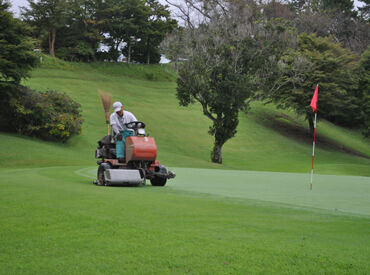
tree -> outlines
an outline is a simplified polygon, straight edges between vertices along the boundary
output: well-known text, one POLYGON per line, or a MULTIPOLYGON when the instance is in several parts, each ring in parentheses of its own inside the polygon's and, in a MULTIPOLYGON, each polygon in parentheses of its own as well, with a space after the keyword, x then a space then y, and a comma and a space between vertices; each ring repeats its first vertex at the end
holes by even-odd
POLYGON ((107 34, 105 41, 115 51, 119 52, 123 42, 126 42, 127 50, 127 55, 131 63, 131 56, 132 44, 135 44, 138 40, 143 39, 141 35, 150 15, 150 8, 145 4, 145 0, 113 0, 104 2, 102 10, 99 12, 99 16, 102 20, 102 31, 107 34))
POLYGON ((370 137, 370 46, 363 54, 359 63, 359 74, 358 97, 358 101, 361 108, 361 113, 360 113, 362 120, 363 135, 366 137, 370 137))
POLYGON ((16 97, 19 93, 19 84, 22 79, 29 76, 29 72, 37 63, 37 59, 33 52, 34 46, 33 41, 30 36, 31 32, 30 28, 20 20, 13 17, 13 14, 8 10, 10 5, 7 1, 0 0, 0 96, 0 123, 1 129, 6 129, 12 117, 9 114, 10 110, 9 106, 12 99, 16 97))
POLYGON ((157 0, 146 0, 145 5, 147 9, 146 17, 138 23, 133 23, 136 21, 126 23, 127 35, 126 41, 127 45, 123 50, 123 54, 127 56, 129 61, 132 59, 141 63, 158 63, 160 59, 159 45, 168 33, 177 26, 177 21, 170 18, 170 13, 167 6, 161 5, 157 0), (130 26, 132 27, 130 32, 130 26))
POLYGON ((55 54, 55 42, 58 29, 64 26, 67 18, 68 2, 67 0, 40 0, 36 2, 35 0, 28 0, 30 8, 22 7, 22 17, 29 23, 37 28, 41 31, 43 30, 47 32, 48 38, 49 54, 54 57, 55 54))
POLYGON ((251 1, 241 2, 237 5, 233 2, 227 3, 223 6, 217 5, 213 7, 206 6, 208 2, 204 1, 204 5, 200 11, 205 19, 197 28, 194 24, 190 24, 186 31, 182 31, 187 37, 179 38, 185 50, 187 60, 182 65, 179 70, 177 93, 180 105, 185 106, 197 102, 201 104, 203 112, 212 122, 209 132, 215 139, 211 156, 211 160, 216 163, 222 163, 222 147, 229 139, 235 136, 237 130, 239 111, 248 109, 250 101, 256 97, 260 89, 270 87, 270 77, 274 75, 279 58, 291 38, 282 21, 267 22, 262 20, 255 21, 258 16, 258 7, 252 5, 251 1))
POLYGON ((99 47, 99 43, 105 39, 100 30, 102 22, 98 16, 98 11, 101 7, 102 3, 100 1, 92 0, 74 0, 69 3, 69 7, 66 19, 65 20, 66 24, 57 30, 59 34, 55 41, 55 53, 57 57, 68 60, 75 61, 83 61, 87 62, 92 60, 96 60, 95 53, 99 47))
POLYGON ((359 2, 363 2, 364 4, 363 6, 358 8, 360 15, 360 17, 363 21, 368 22, 369 22, 370 18, 370 0, 363 0, 359 2))
POLYGON ((347 0, 340 1, 332 0, 311 0, 307 1, 297 0, 290 0, 289 5, 296 14, 295 18, 292 21, 293 26, 297 29, 299 33, 314 33, 319 36, 324 37, 331 35, 336 43, 340 43, 345 47, 360 54, 366 49, 370 42, 370 35, 368 23, 367 23, 358 16, 358 12, 354 9, 353 0, 347 0))
POLYGON ((299 37, 298 49, 291 51, 280 59, 280 63, 281 73, 280 78, 276 82, 277 89, 270 94, 272 100, 276 103, 279 108, 295 110, 299 114, 303 114, 308 121, 310 132, 313 133, 313 112, 309 106, 316 84, 319 84, 319 94, 318 109, 321 117, 325 118, 335 123, 345 125, 352 125, 358 123, 358 119, 359 107, 356 103, 356 98, 353 93, 356 89, 357 81, 355 73, 357 61, 357 56, 347 49, 342 48, 339 43, 334 43, 331 38, 322 38, 312 34, 308 35, 303 33, 299 37))
MULTIPOLYGON (((212 161, 216 163, 222 163, 222 148, 225 142, 236 134, 236 128, 238 124, 238 115, 239 111, 247 107, 245 100, 251 96, 251 90, 249 89, 252 80, 240 72, 240 67, 239 62, 233 63, 233 57, 238 58, 238 49, 234 46, 232 41, 218 45, 211 38, 207 38, 203 41, 199 41, 196 45, 197 50, 187 63, 179 71, 177 94, 181 106, 186 106, 197 101, 202 105, 203 113, 211 120, 213 124, 210 128, 209 133, 215 137, 214 147, 211 156, 212 161), (202 47, 201 43, 207 43, 209 47, 202 47)), ((220 38, 220 36, 212 38, 220 38)))
POLYGON ((10 81, 18 85, 22 78, 27 77, 29 72, 37 63, 37 59, 32 50, 34 49, 34 43, 30 36, 31 32, 30 28, 25 24, 19 20, 14 18, 11 12, 8 11, 9 5, 6 1, 0 0, 0 81, 10 81))
POLYGON ((151 11, 147 26, 144 30, 143 41, 146 47, 145 46, 146 63, 149 64, 151 63, 151 53, 158 51, 159 44, 162 42, 166 35, 172 31, 177 25, 177 21, 170 18, 170 12, 167 6, 162 5, 156 0, 147 0, 147 5, 150 7, 151 11))
POLYGON ((138 41, 142 39, 142 34, 146 26, 149 17, 150 11, 149 7, 145 6, 145 2, 139 2, 135 0, 130 0, 125 4, 127 5, 125 18, 124 20, 125 30, 124 35, 124 39, 126 43, 126 48, 125 46, 124 54, 126 54, 128 63, 131 63, 131 57, 132 49, 138 41))

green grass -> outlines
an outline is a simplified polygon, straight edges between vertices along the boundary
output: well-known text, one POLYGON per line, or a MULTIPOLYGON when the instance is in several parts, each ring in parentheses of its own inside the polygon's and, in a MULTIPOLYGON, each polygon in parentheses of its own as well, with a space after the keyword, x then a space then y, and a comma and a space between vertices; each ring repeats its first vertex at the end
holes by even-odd
POLYGON ((311 166, 311 138, 307 133, 307 122, 292 112, 278 110, 272 105, 254 103, 249 114, 241 114, 237 136, 224 144, 224 165, 211 164, 209 160, 213 139, 207 133, 210 121, 202 115, 199 104, 187 108, 179 107, 175 94, 175 73, 167 66, 152 66, 103 63, 89 64, 70 63, 44 56, 42 67, 35 70, 25 84, 37 90, 55 89, 67 93, 82 105, 84 122, 82 134, 62 144, 6 133, 0 133, 0 274, 44 274, 57 273, 70 274, 95 273, 183 274, 274 273, 314 274, 319 273, 342 274, 365 274, 369 272, 370 238, 370 141, 362 138, 359 132, 338 127, 323 120, 319 120, 313 192, 309 191, 309 173, 311 166), (101 188, 91 184, 96 172, 95 144, 106 132, 104 113, 97 92, 98 88, 112 93, 114 100, 122 101, 126 108, 147 124, 147 132, 156 139, 159 151, 159 159, 178 174, 165 188, 146 187, 138 188, 101 188))
MULTIPOLYGON (((92 273, 129 273, 156 274, 211 273, 221 274, 230 273, 297 273, 302 274, 325 273, 366 274, 369 269, 370 216, 344 215, 333 211, 296 207, 292 204, 282 204, 247 199, 239 192, 225 196, 224 191, 212 196, 213 176, 207 180, 205 176, 209 171, 190 170, 176 182, 164 188, 147 187, 141 188, 100 188, 91 184, 91 179, 79 175, 74 172, 81 167, 55 167, 36 169, 13 169, 1 172, 0 197, 2 225, 0 229, 0 259, 1 273, 34 273, 43 274, 56 273, 69 274, 92 273), (188 182, 191 189, 185 187, 188 182)), ((328 194, 339 194, 338 188, 333 188, 328 194)), ((370 185, 367 179, 366 186, 367 193, 370 185)), ((220 184, 216 181, 216 189, 220 190, 220 184)), ((303 190, 310 194, 306 185, 303 190)), ((276 182, 283 179, 275 176, 276 182)), ((247 181, 244 189, 250 186, 247 181)), ((347 198, 352 198, 350 193, 347 198)))
MULTIPOLYGON (((102 89, 112 93, 113 99, 122 101, 126 108, 147 124, 147 132, 156 139, 159 149, 159 158, 168 165, 179 167, 193 167, 269 171, 300 172, 309 172, 311 167, 311 138, 307 133, 307 122, 291 112, 278 110, 272 105, 265 106, 259 103, 254 103, 249 114, 240 114, 240 122, 236 137, 228 141, 223 148, 224 162, 222 166, 210 163, 210 155, 213 139, 207 134, 210 121, 202 114, 199 104, 187 108, 179 106, 175 94, 174 73, 168 67, 103 63, 89 64, 69 63, 48 57, 44 57, 44 65, 33 72, 31 78, 24 83, 38 90, 55 89, 69 94, 72 98, 81 103, 84 121, 82 134, 71 139, 67 144, 47 143, 32 138, 6 134, 0 134, 0 150, 2 157, 0 163, 3 167, 14 167, 20 164, 24 167, 31 167, 69 165, 92 165, 96 162, 92 157, 97 142, 106 132, 104 113, 96 90, 102 89), (157 81, 148 81, 146 76, 151 73, 156 75, 157 81), (51 154, 45 154, 51 149, 51 154), (288 131, 283 129, 288 126, 288 131), (285 121, 281 122, 282 117, 285 121)), ((336 127, 321 120, 318 124, 318 138, 316 154, 316 172, 322 174, 341 174, 370 176, 370 159, 346 153, 341 146, 370 157, 370 141, 363 139, 359 133, 336 127), (331 142, 337 142, 336 147, 331 142)))

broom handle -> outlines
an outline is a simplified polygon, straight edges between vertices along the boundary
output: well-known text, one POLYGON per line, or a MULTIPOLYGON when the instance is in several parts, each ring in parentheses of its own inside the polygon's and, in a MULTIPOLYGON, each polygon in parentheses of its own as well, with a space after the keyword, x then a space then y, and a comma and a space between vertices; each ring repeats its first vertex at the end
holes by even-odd
POLYGON ((110 125, 109 116, 109 112, 105 112, 105 115, 107 127, 107 135, 111 134, 110 133, 110 125))

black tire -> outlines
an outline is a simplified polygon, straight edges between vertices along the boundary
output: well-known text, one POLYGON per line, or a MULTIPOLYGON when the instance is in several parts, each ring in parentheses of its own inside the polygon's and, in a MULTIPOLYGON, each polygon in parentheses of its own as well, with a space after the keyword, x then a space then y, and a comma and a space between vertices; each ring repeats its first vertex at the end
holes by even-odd
POLYGON ((153 187, 154 186, 165 186, 165 185, 167 181, 167 179, 166 178, 154 177, 154 178, 150 180, 150 181, 153 187))
MULTIPOLYGON (((167 178, 158 177, 154 177, 154 178, 150 180, 150 181, 153 187, 154 186, 165 186, 167 181, 167 178)), ((160 168, 160 173, 167 174, 167 170, 165 166, 161 165, 160 168)))
POLYGON ((107 163, 101 163, 98 168, 97 174, 97 178, 96 185, 101 186, 105 186, 106 184, 104 173, 104 171, 111 168, 109 164, 107 163))

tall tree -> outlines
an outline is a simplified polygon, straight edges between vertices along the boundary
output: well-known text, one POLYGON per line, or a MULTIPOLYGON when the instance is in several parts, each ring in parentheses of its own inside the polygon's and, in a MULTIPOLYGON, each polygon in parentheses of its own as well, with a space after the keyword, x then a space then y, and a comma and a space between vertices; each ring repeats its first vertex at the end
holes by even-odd
POLYGON ((161 4, 155 0, 147 0, 145 5, 148 9, 147 17, 145 19, 141 24, 141 28, 136 33, 136 38, 137 38, 131 48, 131 40, 127 40, 127 47, 123 48, 123 53, 127 56, 131 57, 132 55, 133 60, 143 63, 158 63, 160 59, 159 45, 164 40, 165 36, 173 30, 177 25, 177 20, 171 19, 169 10, 167 6, 161 4))
POLYGON ((142 34, 148 22, 148 19, 150 15, 150 11, 149 7, 145 5, 145 2, 139 2, 135 0, 127 0, 126 5, 124 20, 123 22, 125 27, 124 36, 124 41, 126 42, 126 46, 124 52, 127 57, 128 63, 131 63, 131 57, 132 49, 138 41, 142 39, 142 34))
POLYGON ((101 41, 103 41, 104 36, 101 32, 100 28, 102 21, 98 16, 98 10, 102 7, 102 2, 99 0, 74 0, 69 2, 69 7, 65 25, 57 30, 60 35, 56 38, 55 45, 56 55, 57 57, 69 60, 86 61, 96 60, 95 55, 101 41))
POLYGON ((290 0, 289 5, 296 14, 295 18, 292 18, 292 24, 301 33, 314 33, 322 37, 329 35, 333 37, 334 41, 340 43, 345 47, 360 54, 366 49, 370 42, 370 37, 369 26, 364 20, 360 20, 357 12, 354 8, 353 0, 345 0, 341 1, 331 0, 311 0, 307 1, 297 0, 290 0))
POLYGON ((206 0, 200 11, 205 19, 199 26, 191 25, 181 33, 189 36, 178 39, 185 49, 187 61, 183 63, 179 70, 177 93, 180 105, 186 106, 197 101, 201 104, 203 112, 212 122, 209 132, 215 139, 211 155, 211 160, 216 163, 222 163, 222 149, 224 144, 237 133, 239 111, 248 109, 250 101, 255 97, 261 89, 269 87, 271 82, 269 80, 276 70, 278 60, 290 38, 289 32, 279 20, 275 22, 255 21, 258 17, 258 6, 248 5, 245 3, 254 4, 249 1, 245 2, 241 1, 236 6, 234 1, 221 6, 217 5, 212 7, 207 6, 206 0))
POLYGON ((250 87, 253 82, 251 78, 241 74, 242 66, 238 56, 240 50, 235 41, 226 41, 220 37, 221 33, 217 36, 209 37, 205 37, 204 40, 195 42, 195 52, 179 71, 177 94, 181 106, 186 106, 197 101, 201 104, 204 113, 213 123, 208 132, 215 137, 215 140, 211 156, 211 160, 216 163, 222 163, 222 148, 226 141, 233 137, 236 133, 239 111, 244 109, 248 106, 245 101, 251 96, 251 92, 250 87), (221 39, 223 43, 217 44, 213 39, 221 39), (208 47, 202 47, 205 43, 208 47))
POLYGON ((130 48, 132 43, 141 38, 140 35, 144 26, 147 22, 150 15, 150 11, 149 7, 145 5, 145 0, 113 0, 104 2, 103 9, 99 13, 103 22, 102 29, 107 35, 106 41, 110 47, 117 51, 118 51, 124 42, 126 42, 130 48))
POLYGON ((363 21, 368 22, 369 22, 370 18, 370 0, 361 0, 363 1, 359 1, 364 3, 364 5, 358 8, 360 15, 360 17, 363 21))
POLYGON ((361 107, 361 113, 360 113, 364 137, 370 137, 370 46, 363 54, 359 63, 359 77, 358 96, 357 96, 359 104, 361 107))
POLYGON ((334 42, 329 38, 322 38, 312 34, 308 35, 303 33, 299 37, 298 50, 292 50, 280 60, 282 74, 276 85, 280 87, 271 94, 271 97, 278 107, 286 109, 294 109, 297 113, 305 116, 309 123, 309 129, 313 134, 313 114, 309 104, 312 97, 315 86, 319 83, 319 97, 318 108, 320 116, 336 123, 351 125, 358 119, 359 107, 352 92, 356 90, 357 84, 357 79, 354 73, 358 59, 357 56, 347 49, 342 48, 340 44, 334 42))
POLYGON ((37 65, 37 57, 33 54, 34 44, 30 36, 31 34, 31 28, 18 19, 14 18, 12 13, 9 10, 10 4, 6 1, 0 0, 0 128, 5 130, 14 118, 11 115, 14 108, 9 107, 14 99, 18 96, 20 87, 20 81, 28 76, 31 69, 37 65))
POLYGON ((34 49, 34 43, 30 36, 31 34, 31 29, 18 19, 14 18, 12 13, 8 10, 9 6, 8 1, 0 0, 0 82, 8 81, 17 84, 22 80, 20 79, 27 77, 29 72, 37 63, 37 59, 32 50, 34 49))
POLYGON ((25 7, 22 7, 22 17, 32 25, 36 27, 40 30, 44 30, 48 33, 48 38, 49 54, 53 56, 55 55, 55 42, 58 28, 64 27, 67 18, 68 2, 67 0, 41 0, 37 1, 33 0, 28 0, 29 8, 25 7))
POLYGON ((177 25, 177 21, 171 18, 169 8, 168 6, 160 4, 157 0, 147 0, 147 4, 151 10, 150 16, 148 20, 147 28, 144 30, 143 41, 145 43, 145 47, 146 63, 149 64, 151 63, 151 52, 158 50, 159 45, 163 40, 167 34, 171 32, 177 25))

